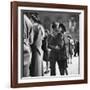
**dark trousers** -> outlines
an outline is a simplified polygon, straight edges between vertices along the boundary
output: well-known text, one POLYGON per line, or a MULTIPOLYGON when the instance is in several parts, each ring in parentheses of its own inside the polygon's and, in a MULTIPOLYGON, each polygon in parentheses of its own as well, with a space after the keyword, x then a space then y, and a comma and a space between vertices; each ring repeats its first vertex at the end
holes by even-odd
POLYGON ((68 74, 67 67, 67 60, 65 59, 57 60, 59 59, 55 60, 56 59, 50 61, 51 74, 51 76, 56 75, 56 61, 59 67, 59 69, 60 75, 64 75, 66 72, 66 76, 68 74))
POLYGON ((59 67, 60 75, 66 75, 64 74, 68 75, 67 66, 67 59, 62 58, 62 59, 57 60, 58 65, 59 67))
POLYGON ((56 75, 56 60, 52 60, 51 59, 50 64, 51 74, 50 72, 51 76, 56 75))

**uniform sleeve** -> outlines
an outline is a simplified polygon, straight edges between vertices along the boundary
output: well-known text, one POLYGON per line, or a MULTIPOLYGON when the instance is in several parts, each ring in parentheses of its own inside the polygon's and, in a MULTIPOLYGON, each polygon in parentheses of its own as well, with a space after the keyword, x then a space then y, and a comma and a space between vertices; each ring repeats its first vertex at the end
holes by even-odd
POLYGON ((49 36, 48 45, 49 48, 51 49, 55 49, 55 45, 53 44, 55 44, 54 41, 53 37, 51 36, 49 36))

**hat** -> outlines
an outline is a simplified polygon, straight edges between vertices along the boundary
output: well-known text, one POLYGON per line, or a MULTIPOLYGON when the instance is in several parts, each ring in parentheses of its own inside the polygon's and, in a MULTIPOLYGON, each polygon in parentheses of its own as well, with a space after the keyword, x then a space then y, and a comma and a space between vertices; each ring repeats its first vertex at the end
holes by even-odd
POLYGON ((66 36, 71 39, 73 37, 70 35, 66 36))

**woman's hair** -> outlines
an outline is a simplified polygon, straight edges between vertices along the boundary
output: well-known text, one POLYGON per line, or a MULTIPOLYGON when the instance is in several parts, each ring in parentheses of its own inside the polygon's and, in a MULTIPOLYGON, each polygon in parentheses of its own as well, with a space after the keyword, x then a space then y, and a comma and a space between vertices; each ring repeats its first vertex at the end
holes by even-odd
POLYGON ((59 29, 61 27, 64 32, 66 32, 66 28, 65 28, 64 24, 60 23, 59 25, 59 29))
POLYGON ((40 25, 41 23, 40 19, 37 13, 37 16, 36 14, 32 14, 31 17, 34 21, 35 22, 39 23, 40 25))

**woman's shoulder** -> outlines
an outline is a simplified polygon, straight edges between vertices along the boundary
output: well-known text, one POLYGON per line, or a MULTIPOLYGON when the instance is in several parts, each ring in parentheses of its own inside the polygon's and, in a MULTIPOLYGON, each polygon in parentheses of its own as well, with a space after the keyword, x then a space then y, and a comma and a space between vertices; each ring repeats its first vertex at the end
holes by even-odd
POLYGON ((66 44, 70 43, 69 42, 69 40, 66 34, 63 35, 65 43, 66 44))

